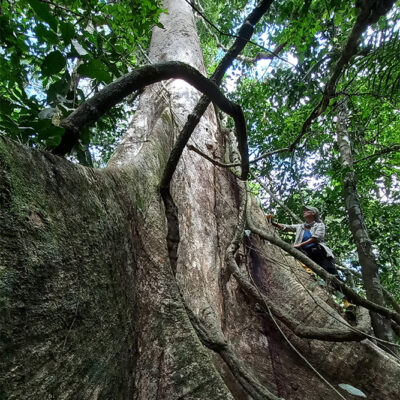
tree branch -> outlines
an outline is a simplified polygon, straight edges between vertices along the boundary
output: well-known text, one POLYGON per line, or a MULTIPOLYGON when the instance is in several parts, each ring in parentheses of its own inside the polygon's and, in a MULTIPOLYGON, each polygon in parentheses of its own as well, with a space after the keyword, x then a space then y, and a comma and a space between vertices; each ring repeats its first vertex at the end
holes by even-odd
MULTIPOLYGON (((237 227, 233 238, 226 252, 226 260, 229 270, 245 293, 254 299, 267 311, 271 309, 272 313, 297 336, 302 338, 315 339, 326 341, 361 341, 365 336, 360 332, 349 328, 340 330, 327 328, 322 328, 306 326, 278 307, 273 303, 254 286, 241 272, 235 260, 235 254, 242 240, 245 223, 249 224, 248 216, 246 210, 248 210, 245 190, 242 189, 241 201, 237 227), (265 304, 267 308, 263 307, 265 304)), ((356 330, 365 330, 366 326, 361 326, 356 330)), ((365 325, 365 320, 362 320, 362 324, 365 325)))
MULTIPOLYGON (((240 56, 235 57, 239 60, 245 62, 255 62, 261 59, 272 59, 276 57, 285 62, 294 65, 287 60, 279 56, 279 52, 284 48, 287 43, 286 41, 284 44, 279 45, 273 50, 268 49, 265 47, 255 42, 248 39, 247 43, 251 44, 263 50, 263 52, 259 52, 254 59, 248 57, 240 56)), ((205 16, 204 10, 200 10, 201 5, 199 3, 199 7, 195 6, 192 2, 185 0, 193 9, 197 13, 201 16, 202 20, 205 21, 207 27, 209 25, 217 31, 221 35, 231 37, 236 39, 240 38, 240 35, 231 34, 223 31, 205 16)), ((207 28, 210 34, 215 38, 217 46, 221 48, 223 51, 227 52, 230 50, 219 41, 218 37, 207 28)))
POLYGON ((342 51, 341 56, 336 65, 333 73, 325 88, 323 102, 322 100, 321 110, 325 110, 329 104, 329 100, 335 93, 336 86, 341 75, 344 69, 350 60, 358 51, 358 42, 361 36, 368 26, 378 21, 379 18, 387 13, 391 8, 393 6, 394 0, 366 0, 358 2, 361 6, 359 14, 347 41, 342 51))
POLYGON ((217 67, 212 77, 213 80, 219 85, 226 71, 240 52, 241 52, 252 35, 256 24, 266 12, 274 0, 261 0, 258 4, 253 10, 247 17, 239 30, 237 39, 231 47, 229 51, 223 58, 217 67))
POLYGON ((359 14, 345 45, 342 51, 341 56, 336 64, 333 72, 325 87, 322 97, 320 101, 310 114, 304 123, 300 132, 293 143, 289 146, 292 151, 305 134, 311 123, 325 111, 329 105, 330 99, 337 95, 335 94, 337 84, 345 68, 351 59, 358 52, 358 42, 361 36, 368 26, 376 22, 379 18, 387 13, 393 5, 394 0, 387 0, 383 1, 377 0, 366 0, 358 2, 362 5, 359 14))
POLYGON ((271 60, 275 58, 280 58, 278 59, 284 60, 279 55, 279 54, 287 44, 287 41, 283 43, 278 45, 277 45, 275 49, 271 51, 269 49, 269 53, 261 52, 257 53, 255 57, 252 57, 254 58, 238 55, 237 59, 243 62, 251 64, 258 62, 260 60, 271 60))
MULTIPOLYGON (((386 300, 387 301, 391 304, 394 310, 400 314, 400 305, 396 300, 390 291, 385 288, 385 287, 381 285, 384 296, 386 300)), ((336 267, 341 270, 345 272, 347 271, 358 278, 362 281, 362 275, 359 273, 347 267, 340 265, 336 264, 336 267)))
POLYGON ((353 163, 355 164, 361 162, 362 162, 371 158, 379 157, 380 155, 389 154, 387 153, 398 152, 400 149, 400 145, 398 144, 394 144, 396 145, 392 145, 392 147, 388 147, 380 151, 376 152, 375 153, 364 157, 354 161, 353 163))
POLYGON ((296 221, 300 223, 302 222, 300 218, 288 207, 265 185, 261 180, 260 178, 253 174, 252 175, 253 177, 260 185, 274 200, 274 201, 278 203, 280 207, 281 207, 296 221))
POLYGON ((230 344, 223 338, 211 333, 211 331, 194 314, 190 309, 186 307, 190 321, 203 345, 219 354, 244 390, 253 400, 284 400, 274 395, 267 389, 244 367, 242 362, 237 358, 230 344))
MULTIPOLYGON (((243 166, 243 163, 223 163, 210 157, 194 146, 192 145, 188 145, 187 147, 188 149, 193 151, 200 155, 215 165, 220 167, 227 168, 231 168, 236 167, 243 166)), ((265 153, 261 156, 248 162, 248 165, 254 163, 258 161, 262 158, 290 150, 287 148, 280 148, 282 149, 275 150, 265 153)))
POLYGON ((246 125, 241 107, 233 103, 224 96, 216 84, 204 76, 194 68, 182 62, 167 62, 162 63, 144 66, 137 69, 113 82, 107 86, 81 105, 65 119, 61 122, 61 126, 65 128, 65 132, 62 138, 60 145, 53 149, 53 153, 63 155, 70 151, 79 138, 81 130, 86 126, 95 122, 109 110, 133 92, 139 90, 148 85, 164 80, 172 78, 179 79, 183 79, 205 95, 208 102, 210 99, 216 103, 221 110, 234 118, 237 135, 247 138, 246 125))
POLYGON ((314 262, 304 254, 279 238, 269 234, 253 225, 252 220, 248 221, 250 230, 258 235, 262 238, 279 247, 300 261, 328 282, 332 283, 334 287, 340 289, 347 298, 355 304, 362 306, 370 310, 390 318, 397 322, 399 325, 400 321, 400 314, 387 308, 374 303, 362 297, 334 276, 325 271, 324 269, 314 262))

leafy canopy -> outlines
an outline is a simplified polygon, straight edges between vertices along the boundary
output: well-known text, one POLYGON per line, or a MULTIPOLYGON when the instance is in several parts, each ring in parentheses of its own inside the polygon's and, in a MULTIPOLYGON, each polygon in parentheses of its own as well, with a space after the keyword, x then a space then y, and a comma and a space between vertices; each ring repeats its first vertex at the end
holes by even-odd
MULTIPOLYGON (((143 62, 140 50, 148 46, 152 27, 160 24, 158 20, 163 10, 160 6, 161 0, 112 1, 102 0, 63 0, 59 1, 31 0, 10 0, 1 2, 0 29, 0 77, 2 84, 0 88, 0 131, 24 143, 49 147, 59 144, 63 129, 58 126, 60 121, 79 105, 105 84, 109 83, 143 62)), ((105 156, 111 151, 112 145, 124 127, 116 127, 123 114, 123 107, 118 107, 110 112, 91 133, 87 132, 77 150, 93 145, 101 145, 105 156)))

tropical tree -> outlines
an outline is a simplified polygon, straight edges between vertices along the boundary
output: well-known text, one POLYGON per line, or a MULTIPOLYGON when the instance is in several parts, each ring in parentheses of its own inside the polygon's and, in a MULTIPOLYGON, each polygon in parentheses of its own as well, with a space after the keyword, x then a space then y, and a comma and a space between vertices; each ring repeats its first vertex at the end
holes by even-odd
MULTIPOLYGON (((260 1, 257 5, 231 1, 231 12, 224 1, 192 4, 184 0, 166 0, 162 5, 157 2, 8 1, 2 3, 2 50, 1 129, 5 134, 0 141, 0 289, 2 329, 0 394, 7 399, 50 398, 224 399, 237 398, 272 399, 369 397, 395 399, 400 389, 396 344, 373 334, 367 310, 376 312, 396 327, 400 324, 400 312, 364 297, 275 236, 246 184, 250 172, 261 177, 270 176, 273 186, 287 173, 277 198, 290 196, 285 206, 309 195, 309 188, 302 186, 297 169, 311 166, 298 161, 319 150, 314 169, 326 178, 325 193, 335 187, 335 176, 326 172, 337 159, 324 160, 325 154, 338 148, 319 123, 329 126, 339 90, 348 93, 356 77, 367 86, 367 77, 350 62, 366 53, 363 46, 373 29, 380 32, 397 17, 394 2, 365 0, 356 5, 338 1, 260 1), (355 321, 350 325, 332 299, 331 287, 339 289, 358 307, 355 321), (271 62, 267 82, 259 77, 260 71, 242 64, 265 59, 271 62), (296 258, 326 280, 317 282, 300 266, 296 258), (99 165, 109 158, 106 169, 85 167, 94 156, 99 165), (288 67, 288 53, 296 55, 299 64, 288 67), (228 88, 237 77, 228 96, 220 89, 221 84, 228 88), (128 126, 114 151, 115 144, 124 125, 128 126), (284 183, 301 183, 293 192, 284 183), (225 74, 232 65, 231 79, 222 82, 225 74), (143 52, 154 24, 148 52, 143 52), (250 46, 255 39, 263 52, 250 46), (205 66, 198 31, 204 47, 205 66), (248 144, 254 155, 249 159, 248 144)), ((367 68, 376 67, 378 58, 393 59, 372 47, 367 68)), ((387 80, 397 83, 395 67, 387 80)), ((394 47, 396 37, 391 35, 388 48, 394 47)), ((372 140, 371 151, 379 152, 372 140)))

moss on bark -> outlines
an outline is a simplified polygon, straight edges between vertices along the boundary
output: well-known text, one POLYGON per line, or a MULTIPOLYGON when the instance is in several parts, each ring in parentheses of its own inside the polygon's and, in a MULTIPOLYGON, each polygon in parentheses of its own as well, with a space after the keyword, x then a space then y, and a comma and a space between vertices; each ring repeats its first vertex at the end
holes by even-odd
MULTIPOLYGON (((144 177, 135 169, 111 169, 100 171, 78 166, 50 154, 26 148, 6 139, 0 139, 0 323, 2 330, 0 345, 0 397, 6 399, 126 399, 136 394, 137 398, 155 398, 162 387, 167 388, 171 397, 227 399, 229 395, 190 325, 170 270, 166 251, 164 217, 155 182, 157 174, 144 177)), ((161 164, 163 151, 156 145, 153 158, 147 158, 147 163, 161 164)))
POLYGON ((130 235, 133 215, 120 201, 114 201, 116 193, 121 193, 118 181, 111 174, 100 173, 74 165, 66 161, 41 152, 31 151, 10 141, 1 140, 0 151, 2 171, 1 195, 2 205, 0 217, 1 303, 2 336, 1 345, 2 392, 6 398, 89 398, 95 394, 118 393, 123 397, 129 392, 134 348, 130 338, 134 331, 133 291, 127 289, 133 285, 129 271, 135 268, 135 252, 130 235))

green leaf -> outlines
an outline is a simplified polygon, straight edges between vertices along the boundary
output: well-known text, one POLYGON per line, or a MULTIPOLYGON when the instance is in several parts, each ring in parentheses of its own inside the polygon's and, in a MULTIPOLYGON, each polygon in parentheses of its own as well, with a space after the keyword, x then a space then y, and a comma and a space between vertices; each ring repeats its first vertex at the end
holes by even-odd
MULTIPOLYGON (((51 136, 49 136, 46 140, 46 145, 49 147, 54 147, 58 146, 61 142, 61 140, 63 132, 60 135, 58 132, 58 134, 51 136)), ((57 128, 56 126, 56 129, 60 129, 62 128, 57 128)))
POLYGON ((46 56, 41 66, 42 74, 46 76, 50 76, 55 74, 61 71, 66 65, 66 61, 64 57, 61 52, 57 50, 50 53, 46 56))
POLYGON ((338 12, 338 14, 335 14, 334 18, 334 22, 336 26, 340 26, 342 23, 342 14, 341 16, 338 12))
POLYGON ((7 115, 3 114, 0 114, 0 127, 1 127, 7 132, 12 135, 18 134, 20 130, 18 124, 11 118, 7 115))
POLYGON ((16 105, 14 104, 4 97, 0 97, 0 113, 8 115, 11 114, 16 105))
POLYGON ((40 120, 36 123, 34 124, 39 133, 38 138, 40 140, 44 140, 47 142, 57 142, 59 143, 64 132, 64 128, 59 127, 52 124, 51 120, 45 119, 47 120, 40 120))
POLYGON ((56 18, 55 17, 51 15, 49 6, 47 4, 39 2, 38 0, 29 0, 28 2, 32 8, 39 18, 40 19, 48 23, 53 30, 57 32, 57 27, 58 23, 56 18))
POLYGON ((82 65, 78 68, 78 73, 89 78, 96 79, 102 82, 109 83, 112 81, 111 75, 106 67, 100 60, 96 59, 92 59, 86 63, 82 65))
POLYGON ((73 38, 75 34, 75 28, 73 24, 69 22, 62 22, 61 21, 60 26, 61 35, 66 45, 70 43, 73 38))
POLYGON ((45 25, 41 24, 38 24, 35 28, 34 30, 36 34, 39 41, 42 42, 53 44, 57 44, 59 40, 57 35, 52 31, 48 29, 45 25))

